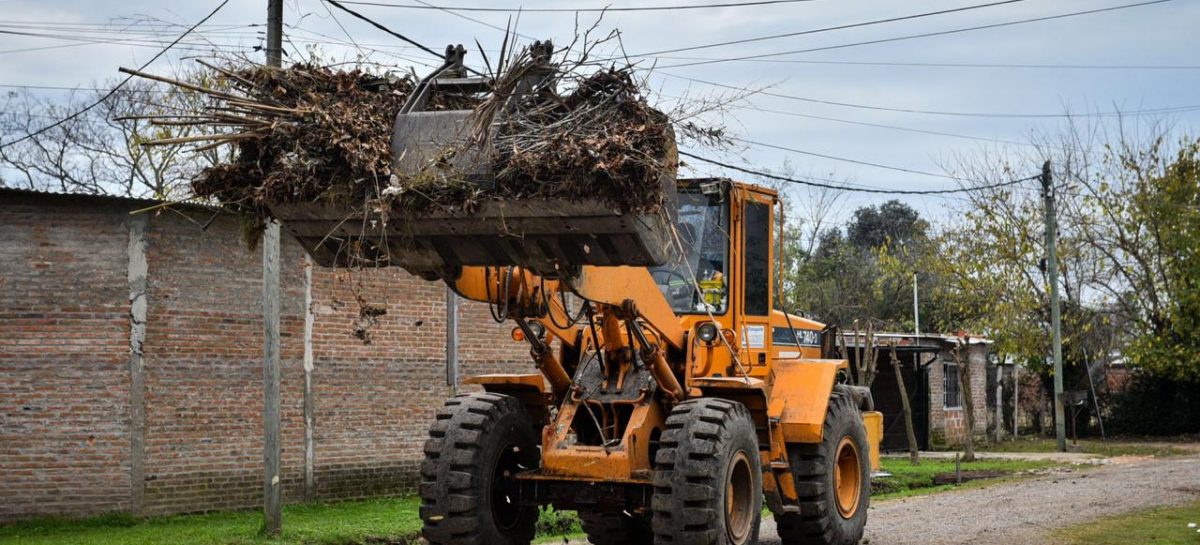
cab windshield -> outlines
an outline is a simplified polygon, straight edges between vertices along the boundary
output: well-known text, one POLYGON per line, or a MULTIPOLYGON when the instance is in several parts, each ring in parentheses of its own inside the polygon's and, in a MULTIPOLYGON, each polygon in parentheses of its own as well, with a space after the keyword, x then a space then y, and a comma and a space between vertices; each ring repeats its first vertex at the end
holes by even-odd
POLYGON ((709 195, 696 191, 681 191, 678 196, 678 210, 676 228, 682 252, 665 265, 650 268, 652 276, 674 311, 681 314, 700 313, 725 314, 728 302, 728 251, 729 245, 728 206, 720 193, 709 195))

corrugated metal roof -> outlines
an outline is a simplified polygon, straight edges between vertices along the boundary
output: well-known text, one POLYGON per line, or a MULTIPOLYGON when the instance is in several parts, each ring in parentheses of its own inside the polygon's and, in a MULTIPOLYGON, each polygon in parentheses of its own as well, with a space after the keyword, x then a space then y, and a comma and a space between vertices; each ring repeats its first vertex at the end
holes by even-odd
MULTIPOLYGON (((156 199, 131 197, 115 195, 80 193, 60 191, 49 189, 39 189, 8 187, 0 187, 0 199, 6 196, 43 197, 48 199, 61 200, 88 201, 113 203, 124 203, 142 208, 167 204, 169 202, 156 199)), ((173 206, 216 210, 220 208, 207 204, 195 202, 178 202, 169 204, 173 206)))
MULTIPOLYGON (((886 339, 898 341, 901 346, 915 342, 930 341, 955 344, 960 337, 950 334, 926 333, 919 334, 891 332, 875 332, 872 337, 877 340, 886 339)), ((855 332, 842 330, 850 342, 860 346, 865 342, 866 333, 859 331, 855 337, 855 332)), ((970 346, 982 344, 987 345, 994 344, 993 340, 977 335, 970 335, 967 342, 970 346)))

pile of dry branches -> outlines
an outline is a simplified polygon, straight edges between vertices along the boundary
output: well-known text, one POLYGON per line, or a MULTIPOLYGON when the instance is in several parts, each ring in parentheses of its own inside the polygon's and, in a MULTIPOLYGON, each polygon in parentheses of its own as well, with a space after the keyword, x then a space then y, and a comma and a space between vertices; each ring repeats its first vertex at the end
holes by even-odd
POLYGON ((348 214, 419 215, 433 210, 469 212, 487 199, 599 199, 621 211, 656 212, 663 200, 663 175, 673 176, 677 165, 670 119, 647 103, 641 86, 632 78, 633 67, 580 71, 581 64, 546 65, 524 50, 510 59, 504 71, 493 76, 493 91, 484 97, 433 94, 426 110, 472 110, 470 137, 415 172, 395 172, 391 148, 392 123, 414 87, 413 77, 380 77, 357 69, 345 71, 303 63, 284 69, 255 66, 234 69, 205 63, 212 76, 202 85, 132 71, 128 72, 206 95, 210 99, 202 111, 154 117, 152 124, 205 126, 206 134, 152 141, 148 145, 193 142, 202 150, 224 145, 236 146, 232 161, 206 169, 192 183, 193 192, 249 216, 252 234, 271 216, 267 204, 322 201, 345 207, 348 214), (490 158, 496 184, 480 188, 447 168, 444 158, 469 151, 490 158), (534 68, 554 71, 543 85, 524 95, 517 90, 523 77, 534 68))
POLYGON ((300 64, 284 69, 255 65, 237 70, 204 63, 212 72, 207 86, 132 71, 128 72, 206 95, 210 99, 203 110, 156 117, 150 121, 157 125, 202 125, 209 129, 208 134, 150 141, 149 146, 196 142, 198 151, 227 144, 237 147, 231 162, 206 169, 191 183, 195 196, 213 198, 225 206, 250 217, 252 230, 257 230, 270 215, 266 205, 272 202, 301 202, 322 199, 337 202, 357 202, 376 193, 381 184, 386 184, 391 173, 390 133, 392 121, 414 86, 411 77, 383 78, 359 70, 339 71, 320 66, 300 64))
MULTIPOLYGON (((561 198, 571 200, 597 198, 623 210, 655 211, 662 201, 661 177, 665 171, 673 174, 677 166, 671 125, 666 115, 648 105, 629 69, 609 68, 578 78, 572 90, 563 96, 530 96, 530 104, 518 107, 490 123, 485 115, 478 116, 478 128, 490 127, 492 133, 484 141, 490 141, 497 153, 497 186, 507 196, 517 198, 561 198)), ((504 80, 498 82, 496 96, 505 96, 504 80)), ((486 103, 476 111, 483 113, 486 103)))

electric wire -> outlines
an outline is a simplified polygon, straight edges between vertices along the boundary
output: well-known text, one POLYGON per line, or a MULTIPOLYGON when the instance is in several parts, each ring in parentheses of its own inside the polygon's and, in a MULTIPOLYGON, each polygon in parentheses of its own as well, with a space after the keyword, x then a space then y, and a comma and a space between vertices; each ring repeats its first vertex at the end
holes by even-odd
MULTIPOLYGON (((942 116, 991 118, 1066 118, 1156 115, 1171 113, 1182 113, 1200 109, 1200 104, 1164 107, 1125 112, 1119 111, 1050 114, 1040 113, 971 112, 965 112, 913 109, 851 103, 805 97, 763 90, 758 90, 756 94, 804 102, 859 109, 942 116)), ((664 72, 658 72, 660 75, 710 86, 742 91, 746 91, 747 87, 742 87, 664 72)))
MULTIPOLYGON (((797 59, 745 59, 745 62, 754 62, 784 64, 899 67, 938 68, 1003 69, 1068 70, 1117 70, 1140 71, 1200 70, 1200 65, 1148 65, 1126 64, 1035 64, 1013 63, 971 63, 937 62, 819 60, 797 59)), ((674 60, 688 60, 703 61, 720 60, 719 58, 678 56, 658 56, 659 59, 674 60)))
POLYGON ((786 4, 811 2, 816 0, 763 0, 740 2, 729 2, 691 5, 669 5, 626 7, 581 7, 533 8, 454 6, 438 7, 423 5, 401 4, 361 0, 340 0, 347 4, 362 5, 407 9, 430 9, 475 12, 512 13, 575 13, 600 12, 678 11, 723 8, 753 7, 786 4))
POLYGON ((1113 11, 1129 9, 1171 2, 1175 0, 1151 0, 1141 2, 1039 17, 940 31, 929 32, 820 47, 763 53, 743 56, 661 66, 665 69, 687 67, 774 57, 840 49, 923 38, 940 36, 1040 22, 1113 11))
MULTIPOLYGON (((321 0, 353 16, 370 24, 378 29, 383 31, 430 54, 441 60, 445 60, 445 55, 434 50, 401 34, 366 16, 343 5, 337 0, 321 0)), ((464 68, 474 74, 480 76, 485 76, 478 71, 469 67, 464 68)))
MULTIPOLYGON (((50 124, 9 142, 0 144, 0 150, 35 137, 76 118, 99 105, 112 96, 135 76, 130 74, 119 82, 110 90, 95 101, 60 120, 50 124)), ((140 66, 137 71, 142 71, 190 34, 199 26, 215 16, 231 0, 222 0, 222 2, 197 23, 188 28, 173 41, 140 66)))
POLYGON ((879 194, 910 195, 940 195, 980 191, 1000 188, 1017 184, 1040 178, 1040 174, 1033 176, 1001 182, 954 189, 934 190, 910 190, 857 188, 784 176, 732 164, 712 159, 680 150, 679 155, 717 166, 752 175, 783 182, 820 188, 851 192, 879 194))
POLYGON ((892 130, 940 136, 1010 145, 1027 146, 1033 145, 1026 142, 962 134, 877 123, 860 121, 781 110, 742 105, 738 108, 752 111, 810 119, 887 129, 892 130))
POLYGON ((913 174, 957 180, 958 179, 948 175, 900 167, 843 157, 814 152, 778 145, 730 136, 729 139, 736 142, 741 142, 756 147, 772 149, 837 161, 913 174))
POLYGON ((794 32, 784 33, 684 47, 631 54, 630 57, 643 57, 658 56, 663 54, 674 53, 749 43, 835 31, 876 25, 967 11, 1017 3, 1026 0, 1003 0, 999 1, 934 11, 846 24, 794 32))

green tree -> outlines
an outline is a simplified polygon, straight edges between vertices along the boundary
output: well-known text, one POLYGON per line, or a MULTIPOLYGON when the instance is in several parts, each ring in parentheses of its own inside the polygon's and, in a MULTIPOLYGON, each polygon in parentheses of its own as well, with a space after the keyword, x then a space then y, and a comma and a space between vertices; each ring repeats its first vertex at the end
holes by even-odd
POLYGON ((1101 180, 1089 188, 1088 203, 1109 221, 1088 226, 1094 242, 1101 250, 1115 282, 1106 289, 1133 327, 1134 334, 1126 355, 1131 362, 1166 377, 1194 381, 1200 379, 1200 211, 1200 141, 1185 143, 1172 153, 1163 149, 1163 140, 1159 139, 1146 149, 1114 151, 1109 159, 1120 165, 1117 176, 1101 180))
MULTIPOLYGON (((819 232, 789 233, 784 252, 786 301, 795 309, 824 322, 851 328, 857 323, 864 329, 868 321, 878 325, 877 329, 911 328, 911 281, 909 275, 889 275, 881 266, 881 258, 892 248, 903 249, 903 257, 896 263, 907 263, 911 273, 915 259, 929 249, 928 225, 913 208, 893 199, 878 206, 872 205, 857 208, 845 226, 830 226, 827 221, 819 232)), ((887 255, 894 260, 899 254, 893 252, 887 255)))
POLYGON ((914 244, 924 241, 928 225, 914 208, 894 199, 877 206, 866 206, 855 210, 853 220, 846 226, 847 240, 856 247, 867 249, 878 249, 886 244, 901 245, 914 244))

